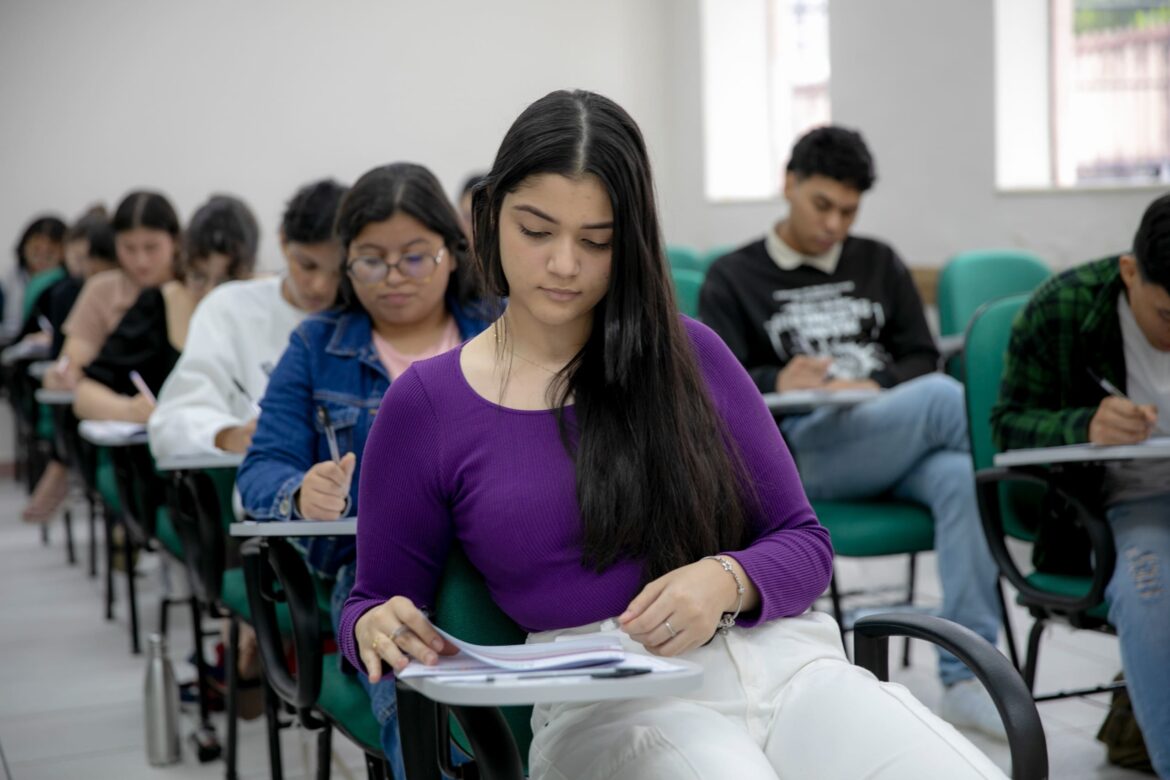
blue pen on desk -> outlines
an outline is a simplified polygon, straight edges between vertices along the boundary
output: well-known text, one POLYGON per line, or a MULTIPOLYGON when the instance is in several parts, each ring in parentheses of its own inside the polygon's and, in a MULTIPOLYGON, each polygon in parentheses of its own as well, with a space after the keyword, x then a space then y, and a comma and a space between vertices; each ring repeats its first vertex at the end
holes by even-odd
POLYGON ((324 406, 319 406, 317 410, 317 417, 325 433, 331 457, 334 463, 340 463, 341 459, 336 434, 329 415, 324 406))
POLYGON ((242 396, 250 405, 256 417, 260 417, 261 409, 258 403, 254 400, 240 381, 234 377, 230 379, 238 391, 242 396))

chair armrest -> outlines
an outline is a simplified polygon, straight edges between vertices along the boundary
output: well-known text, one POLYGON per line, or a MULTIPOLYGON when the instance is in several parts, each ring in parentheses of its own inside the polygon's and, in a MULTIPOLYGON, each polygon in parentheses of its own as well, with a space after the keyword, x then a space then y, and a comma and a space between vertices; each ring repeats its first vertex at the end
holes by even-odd
POLYGON ((890 636, 905 636, 928 641, 940 646, 964 662, 984 685, 991 696, 1004 723, 1007 732, 1012 764, 1012 777, 1018 780, 1042 780, 1048 776, 1046 739, 1040 719, 1030 692, 1018 672, 1004 656, 984 639, 965 627, 932 615, 898 613, 868 616, 859 620, 854 626, 855 662, 883 681, 888 681, 888 641, 890 636))
POLYGON ((1113 571, 1116 555, 1112 534, 1106 522, 1094 514, 1078 499, 1062 488, 1060 484, 1047 473, 1041 470, 996 467, 979 470, 976 474, 976 489, 980 513, 990 550, 1001 572, 1026 600, 1042 603, 1052 608, 1074 613, 1087 610, 1101 603, 1113 571), (1073 513, 1073 523, 1083 528, 1090 539, 1094 562, 1090 590, 1082 597, 1071 597, 1039 590, 1032 586, 1011 557, 1005 542, 1005 533, 999 487, 1006 482, 1021 482, 1045 487, 1067 504, 1073 513))
POLYGON ((459 778, 463 775, 449 766, 450 747, 449 716, 454 715, 470 743, 478 776, 484 780, 524 780, 523 764, 517 745, 506 720, 498 707, 455 706, 438 703, 398 680, 396 684, 401 742, 406 776, 412 780, 439 780, 442 773, 459 778))
POLYGON ((257 537, 246 540, 240 547, 249 606, 265 675, 270 686, 280 698, 295 708, 306 727, 317 728, 322 722, 310 712, 318 701, 322 684, 322 642, 313 577, 300 554, 284 539, 276 537, 257 537), (296 656, 297 669, 295 677, 289 670, 285 660, 283 639, 277 622, 276 605, 281 600, 288 604, 293 629, 292 638, 296 656))
POLYGON ((184 561, 194 595, 204 604, 216 604, 220 599, 225 563, 227 541, 220 515, 219 501, 211 478, 204 472, 194 470, 172 472, 168 499, 172 522, 183 546, 184 561))

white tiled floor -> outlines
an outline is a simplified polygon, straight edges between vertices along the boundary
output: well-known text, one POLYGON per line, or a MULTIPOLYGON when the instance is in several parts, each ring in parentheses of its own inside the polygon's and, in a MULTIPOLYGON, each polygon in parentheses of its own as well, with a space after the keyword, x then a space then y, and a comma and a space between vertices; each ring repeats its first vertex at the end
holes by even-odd
MULTIPOLYGON (((54 526, 51 546, 42 546, 37 530, 17 520, 24 496, 11 480, 0 481, 0 672, 0 767, 14 780, 49 778, 126 778, 222 778, 222 762, 200 765, 185 741, 182 764, 154 770, 145 762, 141 693, 145 660, 129 653, 125 600, 121 580, 115 622, 106 622, 102 615, 102 580, 87 578, 83 565, 69 567, 64 560, 61 525, 54 526)), ((1103 747, 1093 739, 1106 710, 1103 700, 1068 700, 1042 705, 1053 778, 1147 778, 1105 765, 1103 747)), ((1115 638, 1052 628, 1043 646, 1038 687, 1042 690, 1109 679, 1120 667, 1115 638)), ((914 646, 912 667, 893 674, 928 705, 936 705, 940 694, 930 647, 914 646)), ((269 776, 263 718, 241 724, 240 775, 243 779, 269 776)), ((900 559, 877 561, 839 561, 839 577, 847 587, 871 581, 897 581, 904 569, 900 559)), ((315 741, 295 728, 283 732, 283 760, 287 779, 311 775, 315 741)), ((140 611, 144 634, 157 625, 160 567, 155 556, 145 556, 139 581, 140 611)), ((192 649, 187 609, 172 609, 170 632, 171 654, 180 676, 191 673, 181 661, 192 649)), ((334 778, 365 776, 360 752, 339 735, 334 740, 334 778)), ((920 590, 924 602, 937 601, 937 582, 929 556, 920 565, 920 590)), ((974 736, 973 740, 1006 769, 1006 746, 974 736)), ((84 524, 76 522, 78 554, 84 554, 86 539, 84 524)), ((1023 644, 1024 614, 1018 614, 1015 626, 1023 644)), ((194 727, 193 711, 183 719, 186 733, 194 727)), ((217 721, 218 734, 225 736, 221 719, 217 721)))

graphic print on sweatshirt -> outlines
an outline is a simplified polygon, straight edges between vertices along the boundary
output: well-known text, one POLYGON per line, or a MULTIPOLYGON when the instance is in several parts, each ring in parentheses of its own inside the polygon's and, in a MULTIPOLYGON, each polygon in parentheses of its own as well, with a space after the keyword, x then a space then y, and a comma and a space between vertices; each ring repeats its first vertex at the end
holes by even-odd
POLYGON ((865 379, 890 365, 891 357, 880 343, 881 332, 886 320, 884 310, 880 302, 853 296, 856 285, 852 280, 790 289, 777 289, 771 295, 779 309, 762 325, 783 365, 800 354, 818 357, 833 357, 830 377, 851 380, 865 379))

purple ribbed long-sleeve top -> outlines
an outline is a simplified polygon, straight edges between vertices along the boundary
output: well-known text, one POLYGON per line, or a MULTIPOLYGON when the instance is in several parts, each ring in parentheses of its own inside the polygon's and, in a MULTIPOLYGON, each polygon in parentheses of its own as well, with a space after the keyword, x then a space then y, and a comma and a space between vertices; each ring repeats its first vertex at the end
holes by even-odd
MULTIPOLYGON (((459 349, 414 365, 388 389, 366 444, 360 480, 356 582, 341 614, 339 640, 344 655, 361 670, 353 629, 361 615, 395 595, 405 595, 421 608, 431 607, 449 549, 457 541, 485 579, 493 599, 518 625, 531 632, 582 625, 619 615, 639 592, 640 562, 626 559, 599 573, 581 565, 581 526, 573 463, 562 444, 554 412, 506 409, 478 395, 463 377, 459 349)), ((760 608, 738 620, 740 626, 803 613, 824 590, 830 577, 832 554, 829 535, 811 510, 788 449, 751 378, 715 333, 701 323, 683 318, 714 405, 736 443, 756 489, 762 511, 751 519, 755 539, 743 550, 725 552, 737 559, 761 594, 760 608)))

